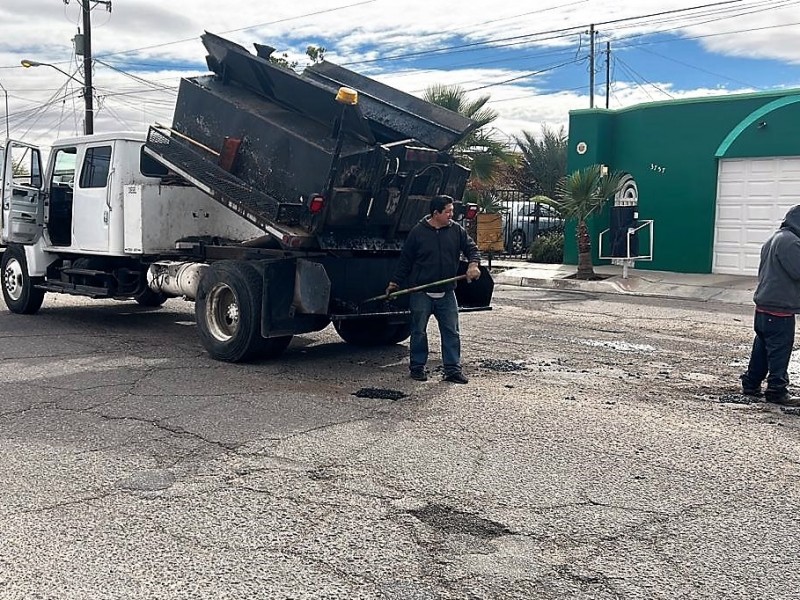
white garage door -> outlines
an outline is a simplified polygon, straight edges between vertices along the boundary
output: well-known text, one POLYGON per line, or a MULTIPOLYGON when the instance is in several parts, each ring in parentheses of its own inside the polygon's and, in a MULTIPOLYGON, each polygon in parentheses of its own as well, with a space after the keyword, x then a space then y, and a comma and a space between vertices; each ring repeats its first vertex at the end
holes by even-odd
POLYGON ((800 157, 783 157, 759 159, 722 159, 719 164, 714 250, 712 272, 722 274, 757 275, 761 245, 779 226, 788 209, 800 203, 800 157))

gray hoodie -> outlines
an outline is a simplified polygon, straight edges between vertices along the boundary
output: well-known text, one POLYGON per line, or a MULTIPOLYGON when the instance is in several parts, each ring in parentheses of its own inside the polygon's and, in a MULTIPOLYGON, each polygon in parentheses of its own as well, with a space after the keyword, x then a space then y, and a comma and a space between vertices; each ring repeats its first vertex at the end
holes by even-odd
POLYGON ((771 312, 800 313, 800 204, 788 211, 780 228, 762 246, 758 277, 758 284, 754 294, 754 300, 757 308, 771 312))

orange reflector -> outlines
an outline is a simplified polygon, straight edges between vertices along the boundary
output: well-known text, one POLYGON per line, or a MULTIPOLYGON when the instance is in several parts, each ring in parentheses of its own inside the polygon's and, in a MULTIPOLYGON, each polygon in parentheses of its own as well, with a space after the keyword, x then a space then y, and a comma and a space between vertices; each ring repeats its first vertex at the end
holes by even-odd
POLYGON ((325 198, 321 195, 312 195, 309 205, 309 209, 312 214, 316 214, 320 213, 323 209, 325 204, 325 198))

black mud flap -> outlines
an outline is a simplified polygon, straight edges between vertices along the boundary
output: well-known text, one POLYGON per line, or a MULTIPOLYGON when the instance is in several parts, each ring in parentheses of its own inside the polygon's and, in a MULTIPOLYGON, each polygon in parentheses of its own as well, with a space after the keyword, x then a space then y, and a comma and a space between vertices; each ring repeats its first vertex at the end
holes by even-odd
POLYGON ((330 292, 330 283, 326 271, 319 263, 293 258, 274 261, 257 261, 257 269, 262 273, 263 283, 261 322, 261 333, 263 337, 268 338, 318 331, 329 325, 328 307, 330 292))
MULTIPOLYGON (((480 266, 481 274, 480 278, 468 283, 465 280, 459 281, 455 291, 459 309, 475 309, 490 310, 494 284, 492 277, 488 269, 484 266, 480 266)), ((461 262, 458 273, 460 275, 465 273, 467 269, 467 263, 461 262)))

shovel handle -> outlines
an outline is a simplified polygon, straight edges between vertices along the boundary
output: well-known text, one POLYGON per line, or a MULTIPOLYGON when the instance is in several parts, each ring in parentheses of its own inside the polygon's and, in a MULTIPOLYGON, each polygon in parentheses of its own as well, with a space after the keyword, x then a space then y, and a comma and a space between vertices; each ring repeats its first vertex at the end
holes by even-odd
POLYGON ((379 300, 388 300, 403 295, 446 284, 455 282, 466 279, 466 273, 458 276, 437 281, 389 293, 370 298, 363 302, 367 302, 379 300))

